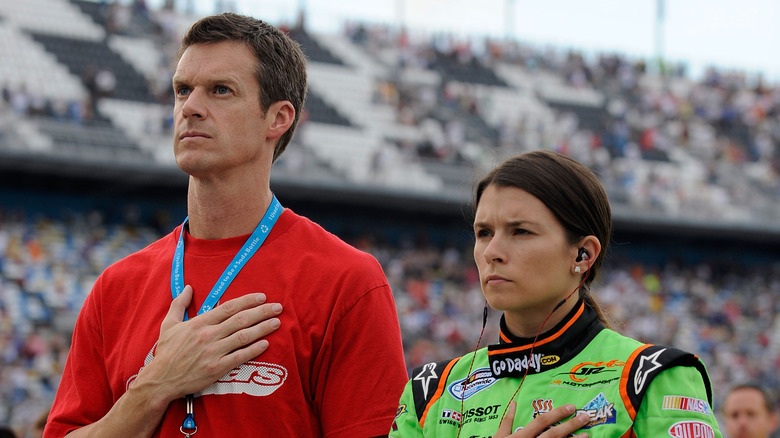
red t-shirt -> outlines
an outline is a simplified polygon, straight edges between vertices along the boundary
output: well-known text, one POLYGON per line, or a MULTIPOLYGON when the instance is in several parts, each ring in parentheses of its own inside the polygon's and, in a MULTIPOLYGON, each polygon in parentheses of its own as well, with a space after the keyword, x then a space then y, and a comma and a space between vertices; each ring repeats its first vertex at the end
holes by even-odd
MULTIPOLYGON (((286 209, 264 243, 224 293, 221 303, 246 293, 264 292, 270 302, 282 303, 281 328, 268 336, 269 349, 197 394, 193 403, 199 436, 308 437, 354 437, 384 435, 390 430, 400 395, 407 380, 399 326, 393 298, 382 269, 373 257, 348 245, 313 222, 286 209)), ((72 346, 44 436, 61 438, 67 432, 103 418, 145 364, 151 359, 161 323, 171 303, 170 279, 172 259, 179 234, 179 226, 171 234, 107 268, 95 284, 82 309, 75 328, 72 346)), ((198 308, 248 236, 219 240, 198 240, 185 233, 184 280, 194 288, 195 296, 188 315, 196 315, 198 308)), ((171 402, 155 437, 182 437, 180 429, 185 413, 184 399, 171 402)))

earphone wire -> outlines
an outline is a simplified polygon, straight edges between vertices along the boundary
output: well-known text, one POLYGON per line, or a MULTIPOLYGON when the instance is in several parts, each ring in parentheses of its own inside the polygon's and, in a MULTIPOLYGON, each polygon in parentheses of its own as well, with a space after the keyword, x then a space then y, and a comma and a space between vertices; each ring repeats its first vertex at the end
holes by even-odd
POLYGON ((462 385, 460 416, 460 419, 458 425, 458 432, 456 438, 459 438, 462 428, 463 422, 465 419, 464 410, 465 392, 467 384, 473 368, 474 361, 476 356, 476 352, 479 348, 480 343, 485 331, 488 314, 488 306, 486 298, 483 310, 483 319, 481 332, 474 350, 471 361, 468 373, 462 385))
MULTIPOLYGON (((465 391, 469 378, 471 374, 478 349, 485 331, 488 313, 487 300, 485 300, 485 304, 483 310, 483 320, 481 332, 474 350, 467 375, 462 384, 460 416, 458 424, 458 432, 455 438, 459 438, 465 418, 464 406, 465 396, 465 391)), ((535 345, 545 325, 549 319, 560 307, 564 305, 567 300, 582 287, 587 280, 590 274, 590 267, 589 265, 579 284, 563 299, 551 310, 542 323, 539 328, 529 351, 529 357, 532 356, 535 345)), ((508 401, 506 406, 500 418, 502 422, 511 402, 518 393, 522 386, 530 368, 526 368, 522 378, 517 388, 508 401)))
MULTIPOLYGON (((532 344, 528 355, 530 358, 533 354, 534 348, 543 329, 546 323, 553 314, 576 292, 582 287, 587 280, 590 274, 590 269, 588 268, 583 276, 583 278, 577 287, 568 294, 563 300, 559 302, 547 316, 541 324, 532 344)), ((502 422, 505 417, 511 402, 519 392, 531 367, 526 367, 522 378, 516 390, 509 399, 501 416, 502 422)))

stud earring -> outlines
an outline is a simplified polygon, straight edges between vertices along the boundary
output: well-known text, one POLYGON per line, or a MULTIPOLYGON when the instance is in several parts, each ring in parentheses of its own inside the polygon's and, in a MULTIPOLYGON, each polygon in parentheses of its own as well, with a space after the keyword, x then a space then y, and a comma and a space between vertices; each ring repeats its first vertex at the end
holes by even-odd
POLYGON ((581 268, 579 266, 575 266, 574 272, 576 273, 580 273, 581 272, 581 268))

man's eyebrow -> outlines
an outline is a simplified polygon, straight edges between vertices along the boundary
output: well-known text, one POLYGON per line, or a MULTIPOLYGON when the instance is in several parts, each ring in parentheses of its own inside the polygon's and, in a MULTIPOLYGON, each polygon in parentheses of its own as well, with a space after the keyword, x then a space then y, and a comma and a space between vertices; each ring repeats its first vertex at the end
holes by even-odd
MULTIPOLYGON (((239 81, 234 78, 230 76, 214 76, 214 77, 201 80, 201 82, 204 82, 209 85, 215 85, 222 84, 234 86, 238 85, 239 81)), ((173 76, 172 81, 173 84, 187 84, 190 82, 184 78, 180 76, 173 76)))

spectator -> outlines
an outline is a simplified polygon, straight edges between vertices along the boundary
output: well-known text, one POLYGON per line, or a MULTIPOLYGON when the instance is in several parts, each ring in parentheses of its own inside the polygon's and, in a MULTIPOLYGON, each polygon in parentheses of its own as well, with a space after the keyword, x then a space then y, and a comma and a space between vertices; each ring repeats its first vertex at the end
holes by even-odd
POLYGON ((769 438, 778 428, 778 418, 777 407, 773 397, 762 387, 756 384, 741 384, 731 388, 726 396, 721 410, 725 421, 725 430, 728 438, 769 438))

